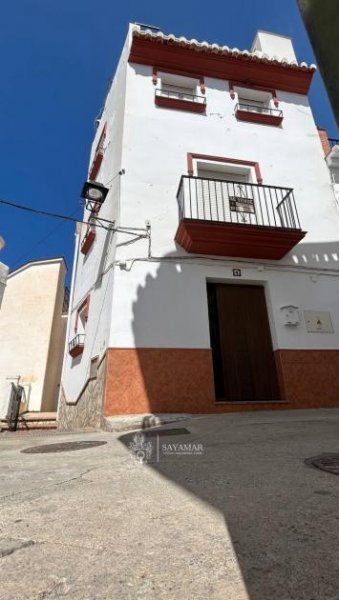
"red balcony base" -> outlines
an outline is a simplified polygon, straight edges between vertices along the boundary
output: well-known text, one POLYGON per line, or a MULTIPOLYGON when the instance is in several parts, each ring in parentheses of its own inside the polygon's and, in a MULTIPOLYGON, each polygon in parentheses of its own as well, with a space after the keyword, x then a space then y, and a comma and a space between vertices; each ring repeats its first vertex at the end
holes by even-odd
POLYGON ((304 238, 306 232, 299 230, 294 230, 277 227, 271 227, 208 221, 203 220, 183 219, 179 224, 175 237, 175 241, 188 252, 198 254, 278 260, 282 258, 299 242, 304 238))
POLYGON ((271 114, 267 114, 251 111, 241 110, 237 109, 235 115, 238 120, 257 123, 269 125, 274 126, 279 126, 282 122, 284 116, 279 116, 271 114))
POLYGON ((206 108, 206 104, 201 102, 193 102, 193 101, 174 98, 170 98, 162 96, 155 96, 155 104, 162 107, 167 108, 197 113, 205 113, 206 108))
POLYGON ((80 343, 76 345, 69 350, 69 354, 74 358, 75 358, 83 353, 84 348, 84 344, 82 343, 80 343))

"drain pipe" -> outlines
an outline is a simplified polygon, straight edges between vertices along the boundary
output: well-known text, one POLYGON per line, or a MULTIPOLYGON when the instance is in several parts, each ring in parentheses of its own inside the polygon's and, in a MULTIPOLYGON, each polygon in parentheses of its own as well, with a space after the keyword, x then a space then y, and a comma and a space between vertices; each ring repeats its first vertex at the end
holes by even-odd
MULTIPOLYGON (((71 319, 75 284, 77 273, 78 262, 80 241, 80 230, 81 226, 78 222, 76 226, 75 237, 75 245, 74 260, 72 270, 71 283, 69 303, 67 321, 67 322, 64 351, 63 363, 61 377, 61 382, 63 379, 67 356, 67 352, 69 336, 71 324, 71 319)), ((58 421, 58 416, 60 401, 60 396, 62 392, 62 388, 60 384, 57 413, 57 419, 58 421)))

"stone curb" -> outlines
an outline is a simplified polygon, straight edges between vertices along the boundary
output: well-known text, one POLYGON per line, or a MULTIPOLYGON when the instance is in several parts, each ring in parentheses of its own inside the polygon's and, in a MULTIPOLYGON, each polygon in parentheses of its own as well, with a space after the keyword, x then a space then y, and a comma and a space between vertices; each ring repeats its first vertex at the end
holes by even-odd
POLYGON ((128 415, 124 415, 112 417, 104 417, 103 423, 102 427, 104 431, 117 432, 140 429, 147 429, 193 418, 191 414, 180 413, 182 414, 148 414, 128 415))

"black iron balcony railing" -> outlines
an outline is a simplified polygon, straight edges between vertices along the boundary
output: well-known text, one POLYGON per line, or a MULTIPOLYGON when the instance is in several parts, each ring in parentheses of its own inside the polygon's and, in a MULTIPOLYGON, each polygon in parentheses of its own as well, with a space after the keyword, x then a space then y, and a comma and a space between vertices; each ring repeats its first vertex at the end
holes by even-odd
POLYGON ((235 105, 235 112, 240 111, 250 112, 273 116, 274 117, 282 118, 283 114, 282 110, 263 105, 247 103, 240 102, 235 105))
POLYGON ((177 194, 180 220, 185 219, 191 219, 227 223, 252 225, 301 230, 292 188, 281 187, 214 179, 189 176, 182 176, 180 182, 177 194))
POLYGON ((181 92, 173 90, 165 90, 158 88, 155 91, 156 97, 172 99, 178 100, 182 100, 205 105, 206 103, 206 97, 192 94, 188 92, 181 92))
POLYGON ((335 146, 339 146, 339 139, 332 138, 328 138, 329 143, 332 149, 335 146))
POLYGON ((85 340, 85 334, 77 334, 69 343, 69 352, 71 355, 75 355, 80 354, 84 346, 85 340))

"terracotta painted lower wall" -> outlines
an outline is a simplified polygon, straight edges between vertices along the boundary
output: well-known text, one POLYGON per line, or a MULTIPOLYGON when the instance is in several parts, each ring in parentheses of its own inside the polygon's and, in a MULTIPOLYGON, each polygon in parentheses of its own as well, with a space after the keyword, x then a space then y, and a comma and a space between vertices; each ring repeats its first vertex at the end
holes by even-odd
POLYGON ((219 413, 250 410, 265 410, 289 408, 326 407, 339 406, 339 350, 279 350, 275 352, 282 402, 261 403, 215 403, 212 358, 210 349, 154 349, 150 348, 128 349, 114 349, 110 348, 107 355, 106 387, 104 409, 105 416, 118 414, 159 413, 181 412, 188 413, 219 413))
POLYGON ((293 408, 339 407, 339 350, 277 350, 275 353, 280 387, 283 397, 289 402, 288 407, 293 408))
POLYGON ((214 395, 211 353, 208 349, 162 349, 149 348, 127 349, 112 349, 108 349, 107 364, 105 406, 105 416, 128 413, 133 414, 153 412, 158 413, 181 412, 208 412, 208 407, 214 406, 214 395))

